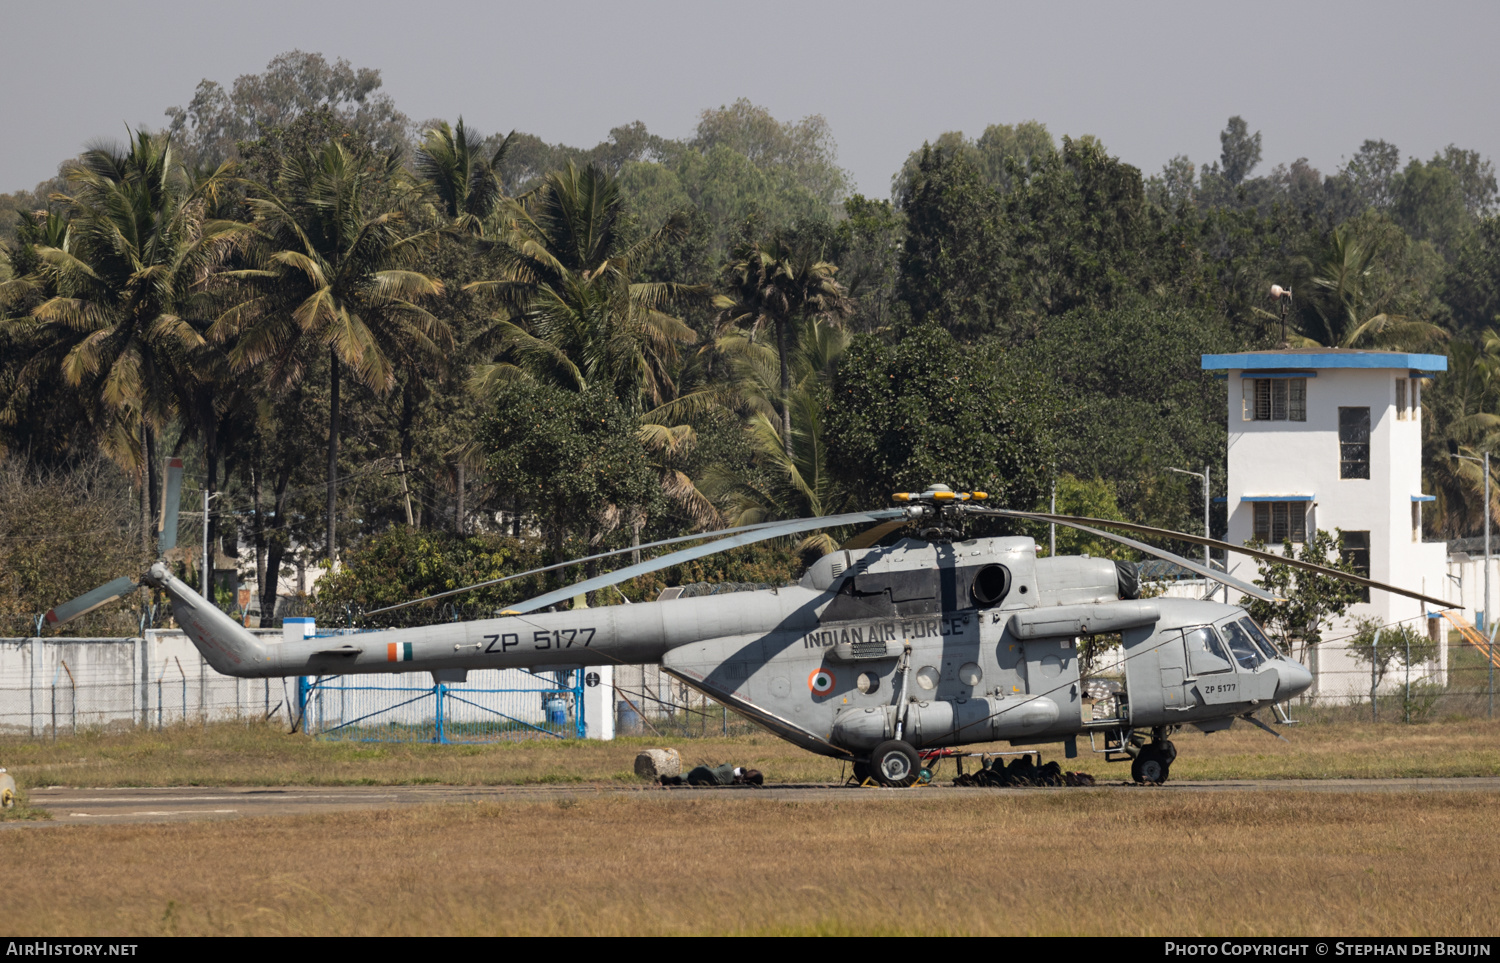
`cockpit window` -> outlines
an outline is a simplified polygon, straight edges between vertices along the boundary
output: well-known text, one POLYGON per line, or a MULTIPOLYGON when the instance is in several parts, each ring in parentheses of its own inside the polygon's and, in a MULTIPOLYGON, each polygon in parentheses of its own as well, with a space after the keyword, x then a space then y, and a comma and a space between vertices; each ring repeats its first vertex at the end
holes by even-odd
POLYGON ((1238 624, 1245 629, 1258 646, 1271 659, 1281 658, 1281 654, 1277 648, 1266 636, 1253 620, 1247 617, 1240 620, 1238 624))
POLYGON ((1254 669, 1267 659, 1265 653, 1261 651, 1251 636, 1238 623, 1230 622, 1220 627, 1237 662, 1246 669, 1254 669))
POLYGON ((1190 669, 1195 676, 1230 671, 1233 667, 1220 639, 1211 627, 1205 626, 1184 631, 1184 639, 1189 659, 1190 669))

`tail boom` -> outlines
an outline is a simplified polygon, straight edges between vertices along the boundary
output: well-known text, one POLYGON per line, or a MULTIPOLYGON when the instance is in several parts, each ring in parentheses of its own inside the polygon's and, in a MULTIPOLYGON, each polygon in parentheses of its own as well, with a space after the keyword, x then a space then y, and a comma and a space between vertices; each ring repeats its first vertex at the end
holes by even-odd
POLYGON ((819 593, 797 588, 738 593, 738 597, 712 597, 506 617, 284 642, 258 638, 157 563, 143 580, 171 596, 175 618, 208 663, 218 672, 237 677, 274 677, 298 675, 341 675, 460 670, 657 663, 670 648, 702 639, 771 629, 814 616, 811 605, 819 593), (767 606, 769 593, 781 603, 767 606))

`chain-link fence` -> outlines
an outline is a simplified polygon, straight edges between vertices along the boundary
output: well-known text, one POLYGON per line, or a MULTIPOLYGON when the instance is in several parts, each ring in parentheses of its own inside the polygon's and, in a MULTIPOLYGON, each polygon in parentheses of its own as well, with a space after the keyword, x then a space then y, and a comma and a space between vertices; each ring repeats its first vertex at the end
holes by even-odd
MULTIPOLYGON (((276 721, 320 738, 378 741, 478 742, 538 738, 584 738, 590 731, 584 691, 601 680, 601 670, 532 671, 517 669, 472 671, 464 682, 435 682, 430 672, 253 680, 224 676, 209 667, 180 630, 154 630, 135 638, 0 638, 0 734, 47 738, 83 730, 118 730, 230 721, 276 721)), ((750 732, 754 726, 652 666, 614 666, 596 697, 594 712, 615 722, 595 732, 691 737, 750 732)), ((282 639, 280 631, 261 631, 267 641, 282 639)))
MULTIPOLYGON (((615 666, 608 670, 488 670, 471 672, 465 682, 436 682, 429 673, 281 679, 235 679, 213 671, 179 630, 152 630, 136 638, 0 638, 0 733, 46 739, 72 731, 269 720, 325 738, 389 741, 475 742, 535 738, 581 738, 589 731, 584 692, 605 677, 593 704, 595 726, 606 716, 615 724, 592 732, 687 738, 745 734, 759 731, 755 725, 653 665, 615 666)), ((1500 643, 1492 656, 1489 638, 1443 624, 1426 657, 1368 641, 1364 651, 1351 637, 1331 638, 1302 655, 1314 671, 1315 686, 1291 708, 1316 718, 1418 723, 1439 718, 1494 716, 1500 682, 1500 643)), ((269 639, 282 639, 280 631, 261 631, 269 639)), ((1430 640, 1433 626, 1419 623, 1430 640)))
POLYGON ((208 667, 186 639, 166 632, 159 638, 152 635, 132 638, 0 638, 0 733, 55 738, 58 733, 91 729, 120 729, 280 717, 289 723, 292 687, 285 680, 247 680, 222 676, 208 667))
POLYGON ((433 682, 430 673, 406 673, 396 676, 301 677, 298 681, 298 711, 307 732, 322 738, 360 741, 466 743, 535 738, 584 738, 587 730, 582 670, 538 673, 517 669, 475 671, 462 683, 433 682))
POLYGON ((621 735, 653 735, 686 738, 747 734, 762 731, 759 727, 662 671, 659 666, 614 666, 613 696, 616 703, 616 732, 621 735))

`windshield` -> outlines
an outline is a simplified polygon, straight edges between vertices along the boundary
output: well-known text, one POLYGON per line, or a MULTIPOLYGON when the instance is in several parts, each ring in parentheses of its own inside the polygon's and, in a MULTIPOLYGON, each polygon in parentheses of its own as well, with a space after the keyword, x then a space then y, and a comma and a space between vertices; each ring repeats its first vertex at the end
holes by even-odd
POLYGON ((1229 646, 1237 662, 1246 669, 1255 669, 1267 658, 1249 634, 1238 623, 1230 622, 1220 627, 1229 646))
POLYGON ((1239 625, 1244 628, 1268 658, 1275 659, 1281 657, 1281 653, 1256 624, 1253 620, 1247 617, 1239 620, 1239 625))

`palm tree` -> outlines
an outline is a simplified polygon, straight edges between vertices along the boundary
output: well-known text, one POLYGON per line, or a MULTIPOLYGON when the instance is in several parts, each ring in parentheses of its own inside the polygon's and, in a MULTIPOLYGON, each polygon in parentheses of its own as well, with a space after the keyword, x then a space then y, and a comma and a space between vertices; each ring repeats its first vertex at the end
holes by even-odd
POLYGON ((1446 332, 1431 323, 1411 318, 1400 310, 1401 285, 1389 285, 1382 291, 1376 281, 1377 259, 1382 249, 1381 239, 1361 237, 1353 226, 1344 223, 1332 231, 1327 248, 1312 269, 1311 283, 1317 293, 1312 305, 1320 326, 1313 337, 1303 337, 1303 342, 1310 345, 1333 347, 1412 347, 1447 338, 1446 332))
POLYGON ((721 281, 725 290, 713 300, 720 313, 721 331, 731 328, 747 328, 752 337, 767 325, 775 328, 780 375, 780 433, 786 457, 792 458, 791 370, 788 360, 788 333, 798 321, 812 316, 829 323, 840 320, 852 311, 853 304, 834 277, 838 266, 820 259, 807 244, 792 246, 779 236, 740 249, 724 269, 721 281))
MULTIPOLYGON (((752 340, 746 331, 735 331, 719 339, 719 347, 729 360, 734 376, 734 392, 746 411, 745 430, 755 460, 749 471, 737 471, 721 465, 711 469, 701 486, 706 495, 725 505, 725 519, 731 525, 833 514, 841 510, 844 495, 836 488, 828 463, 823 421, 832 369, 849 344, 848 334, 809 315, 799 319, 789 366, 793 376, 788 390, 780 390, 782 369, 775 351, 752 340), (781 412, 791 413, 791 435, 785 435, 781 412)), ((798 551, 815 550, 821 555, 837 546, 831 533, 816 533, 799 542, 798 551)))
POLYGON ((422 145, 417 149, 415 167, 442 214, 458 233, 476 236, 482 235, 488 222, 505 200, 497 168, 512 147, 514 131, 504 139, 489 157, 483 156, 477 139, 460 118, 453 129, 444 121, 426 131, 422 145))
MULTIPOLYGON (((1500 336, 1492 330, 1483 333, 1478 345, 1462 340, 1451 345, 1449 370, 1430 390, 1423 393, 1423 465, 1428 491, 1436 496, 1432 521, 1449 538, 1462 537, 1482 527, 1485 510, 1483 470, 1474 461, 1449 457, 1449 443, 1455 443, 1472 456, 1495 447, 1500 440, 1500 416, 1495 413, 1500 406, 1500 336)), ((1492 485, 1491 515, 1500 517, 1500 486, 1492 485)))
MULTIPOLYGON (((486 245, 500 265, 497 277, 467 287, 493 296, 501 307, 489 336, 500 345, 499 361, 477 367, 469 385, 483 395, 500 383, 526 378, 580 392, 606 383, 625 407, 640 417, 639 436, 660 476, 663 491, 699 525, 707 527, 719 521, 716 510, 680 468, 680 461, 697 439, 691 426, 682 420, 712 402, 712 390, 682 396, 675 381, 680 346, 697 342, 697 333, 668 310, 705 297, 707 292, 698 286, 635 281, 642 263, 665 243, 683 234, 686 221, 677 215, 640 240, 628 244, 621 233, 625 206, 618 179, 592 165, 581 170, 570 163, 566 169, 549 174, 525 202, 509 206, 505 225, 486 245)), ((636 538, 645 519, 637 510, 628 513, 636 538)))
MULTIPOLYGON (((208 218, 208 199, 229 181, 229 164, 191 180, 174 163, 169 138, 136 131, 128 150, 113 146, 91 147, 65 175, 72 194, 54 196, 69 212, 65 232, 33 247, 39 263, 28 281, 48 296, 17 324, 26 327, 37 352, 21 379, 24 386, 36 382, 48 367, 60 371, 66 383, 89 398, 104 450, 121 465, 141 474, 143 538, 148 550, 155 499, 156 438, 168 423, 179 416, 200 427, 219 359, 199 331, 207 325, 194 319, 194 303, 203 300, 203 283, 237 243, 240 225, 208 218)), ((209 485, 214 484, 212 443, 206 445, 209 485)))
POLYGON ((626 245, 620 233, 625 206, 618 180, 592 165, 580 171, 571 162, 565 170, 548 174, 528 205, 515 207, 503 233, 490 248, 501 263, 498 277, 467 286, 495 297, 501 306, 493 331, 504 349, 501 362, 479 367, 472 384, 481 390, 494 382, 528 376, 577 391, 608 380, 623 404, 636 411, 669 401, 677 391, 671 375, 678 359, 677 345, 696 342, 697 333, 666 309, 702 296, 701 288, 686 285, 635 281, 643 260, 685 230, 683 219, 675 217, 642 240, 626 245))
POLYGON ((443 284, 416 269, 422 248, 437 237, 433 232, 405 233, 403 206, 416 198, 416 191, 404 182, 398 157, 365 162, 334 141, 284 161, 271 187, 254 186, 248 200, 258 237, 257 266, 221 275, 239 286, 239 302, 219 317, 210 333, 217 341, 234 343, 228 357, 238 371, 264 364, 269 385, 279 391, 301 380, 314 350, 327 350, 330 392, 326 527, 330 564, 337 560, 336 519, 341 377, 346 370, 372 391, 382 395, 396 385, 398 368, 423 360, 440 360, 453 343, 449 327, 416 302, 443 294, 443 284))

